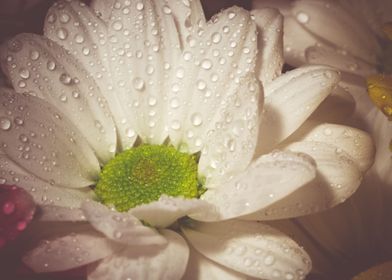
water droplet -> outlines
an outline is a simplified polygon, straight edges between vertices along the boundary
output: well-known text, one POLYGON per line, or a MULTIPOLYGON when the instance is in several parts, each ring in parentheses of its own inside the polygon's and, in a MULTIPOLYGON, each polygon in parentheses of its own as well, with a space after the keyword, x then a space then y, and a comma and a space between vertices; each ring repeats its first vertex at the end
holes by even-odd
POLYGON ((220 33, 216 32, 212 34, 211 39, 213 43, 217 44, 221 41, 221 37, 222 38, 220 33))
POLYGON ((181 125, 179 121, 175 120, 173 120, 171 124, 171 128, 175 130, 179 130, 181 127, 181 125))
POLYGON ((139 11, 142 11, 144 8, 144 4, 142 2, 138 2, 136 5, 136 9, 139 11))
POLYGON ((70 20, 70 16, 68 14, 64 13, 60 15, 59 19, 61 23, 68 23, 70 20))
POLYGON ((310 18, 309 15, 303 12, 298 12, 300 13, 297 13, 296 17, 299 22, 304 24, 308 23, 310 18))
POLYGON ((130 128, 127 128, 126 131, 125 131, 128 138, 133 138, 136 134, 134 130, 130 128))
POLYGON ((16 39, 12 39, 12 40, 8 42, 8 49, 13 52, 17 52, 21 50, 23 46, 23 44, 20 40, 16 39))
POLYGON ((164 5, 163 8, 163 13, 168 15, 172 13, 172 10, 166 5, 164 5))
POLYGON ((30 77, 30 73, 29 70, 25 69, 26 68, 21 68, 19 71, 19 73, 20 77, 24 79, 28 79, 30 77))
POLYGON ((180 105, 179 100, 176 98, 172 98, 170 102, 170 107, 174 109, 178 108, 180 105))
POLYGON ((47 21, 50 23, 54 23, 56 20, 56 15, 54 14, 49 14, 47 17, 47 21))
POLYGON ((148 105, 151 106, 155 106, 157 103, 157 99, 154 97, 149 97, 148 101, 148 105))
POLYGON ((203 90, 206 89, 207 85, 205 81, 201 80, 200 80, 198 81, 197 82, 197 87, 199 90, 203 90))
POLYGON ((208 59, 204 59, 201 63, 201 67, 206 70, 212 69, 211 68, 212 66, 212 62, 208 59))
POLYGON ((17 223, 17 230, 21 231, 25 230, 25 229, 27 225, 26 221, 21 221, 17 223))
POLYGON ((64 74, 61 74, 59 78, 60 82, 64 84, 65 85, 70 85, 72 81, 72 78, 66 73, 62 73, 64 74))
POLYGON ((135 77, 133 80, 133 86, 136 90, 141 91, 144 89, 145 83, 143 79, 139 77, 135 77))
POLYGON ((201 125, 203 121, 201 115, 199 113, 195 113, 191 115, 191 122, 195 127, 196 125, 196 127, 201 125))
POLYGON ((15 210, 15 204, 11 202, 8 202, 4 203, 4 204, 2 208, 4 214, 8 215, 12 214, 15 210))
POLYGON ((26 83, 24 81, 20 81, 19 80, 18 85, 20 88, 25 88, 26 87, 26 83))
POLYGON ((48 70, 53 71, 56 67, 56 66, 55 62, 51 61, 49 61, 48 60, 47 65, 48 70))
POLYGON ((40 57, 40 53, 38 51, 34 50, 32 52, 31 50, 30 57, 33 61, 35 61, 40 57))
POLYGON ((274 256, 270 255, 267 255, 264 259, 264 264, 267 266, 272 266, 270 265, 274 264, 275 260, 274 256))
POLYGON ((84 41, 84 37, 82 35, 78 34, 76 34, 74 38, 75 42, 79 44, 83 43, 84 41))
POLYGON ((114 21, 112 24, 113 29, 117 31, 121 30, 123 27, 122 23, 119 21, 114 21))
POLYGON ((326 136, 328 136, 332 135, 332 130, 329 128, 325 128, 324 131, 323 131, 326 136))
POLYGON ((64 28, 60 28, 56 31, 58 32, 56 33, 58 38, 61 40, 63 40, 67 39, 68 35, 68 31, 64 28))
POLYGON ((90 54, 90 49, 86 47, 84 47, 83 46, 82 53, 87 56, 88 55, 90 54))
POLYGON ((236 15, 234 12, 230 12, 228 15, 229 20, 230 19, 233 19, 236 15))
POLYGON ((176 77, 181 79, 184 78, 185 74, 185 72, 184 68, 178 68, 176 72, 176 77))
POLYGON ((8 118, 2 117, 0 117, 0 128, 5 131, 10 129, 11 127, 11 122, 8 118))

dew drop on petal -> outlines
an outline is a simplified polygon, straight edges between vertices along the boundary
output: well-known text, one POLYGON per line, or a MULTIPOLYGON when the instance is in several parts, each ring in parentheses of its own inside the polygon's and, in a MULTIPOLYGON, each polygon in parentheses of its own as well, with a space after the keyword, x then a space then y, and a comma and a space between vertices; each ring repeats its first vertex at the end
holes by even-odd
POLYGON ((221 38, 221 34, 217 32, 216 32, 212 34, 211 37, 212 42, 216 44, 220 42, 222 37, 221 38))
POLYGON ((56 66, 55 62, 53 61, 49 61, 48 60, 47 65, 48 70, 52 71, 55 70, 56 66))
POLYGON ((204 59, 201 63, 201 67, 206 70, 212 69, 211 68, 212 66, 212 62, 208 59, 204 59))
POLYGON ((191 121, 194 126, 196 126, 196 127, 201 125, 203 121, 201 115, 199 113, 195 113, 191 115, 191 121))
POLYGON ((61 40, 63 40, 67 39, 68 35, 68 31, 64 28, 59 28, 56 33, 57 37, 61 40))
POLYGON ((70 20, 70 16, 66 13, 64 13, 60 15, 59 19, 61 23, 68 23, 70 20))
POLYGON ((163 8, 163 13, 168 15, 172 13, 172 10, 166 5, 164 5, 163 8))
POLYGON ((4 214, 8 215, 12 214, 15 210, 15 204, 11 202, 6 202, 5 204, 4 202, 2 209, 4 214))
POLYGON ((20 77, 24 79, 28 79, 30 77, 30 73, 29 70, 28 70, 25 68, 21 68, 19 71, 19 73, 20 77))
POLYGON ((2 117, 0 117, 0 126, 1 130, 7 131, 8 130, 11 128, 11 122, 8 118, 2 117))
POLYGON ((123 27, 122 23, 119 21, 114 21, 112 25, 113 29, 117 31, 121 30, 123 27))
POLYGON ((144 89, 145 85, 145 83, 143 79, 139 77, 135 77, 132 82, 133 84, 133 86, 136 90, 141 91, 144 89))
POLYGON ((76 34, 74 38, 75 42, 79 44, 83 43, 84 41, 84 37, 80 34, 76 34))
POLYGON ((308 23, 310 18, 309 15, 303 12, 298 12, 300 13, 297 13, 296 17, 299 22, 304 24, 308 23))
POLYGON ((34 50, 32 52, 31 50, 30 57, 33 61, 35 61, 40 57, 40 53, 38 51, 34 50))
POLYGON ((142 11, 144 8, 144 4, 142 2, 138 2, 136 5, 136 9, 139 11, 142 11))
POLYGON ((68 74, 64 73, 62 74, 61 74, 59 79, 61 83, 63 83, 65 85, 70 85, 72 81, 72 79, 68 74))

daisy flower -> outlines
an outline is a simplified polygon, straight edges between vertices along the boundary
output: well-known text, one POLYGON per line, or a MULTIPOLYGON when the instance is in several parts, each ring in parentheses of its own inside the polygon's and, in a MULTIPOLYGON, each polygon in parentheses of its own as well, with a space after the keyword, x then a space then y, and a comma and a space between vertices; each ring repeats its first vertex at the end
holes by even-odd
POLYGON ((307 253, 287 236, 258 220, 271 220, 299 216, 323 210, 345 201, 356 189, 373 159, 373 146, 366 132, 338 124, 319 123, 321 111, 314 111, 339 82, 339 73, 327 66, 308 66, 281 75, 282 60, 282 16, 273 9, 256 10, 251 13, 237 7, 225 10, 206 22, 199 1, 140 1, 126 0, 110 1, 96 0, 89 6, 77 1, 59 1, 48 11, 43 36, 21 33, 1 48, 1 65, 15 90, 3 88, 0 97, 1 142, 0 177, 3 183, 16 182, 30 192, 40 207, 39 225, 46 239, 24 255, 24 262, 36 272, 63 271, 88 264, 88 279, 220 279, 252 277, 267 279, 303 279, 312 267, 307 253))

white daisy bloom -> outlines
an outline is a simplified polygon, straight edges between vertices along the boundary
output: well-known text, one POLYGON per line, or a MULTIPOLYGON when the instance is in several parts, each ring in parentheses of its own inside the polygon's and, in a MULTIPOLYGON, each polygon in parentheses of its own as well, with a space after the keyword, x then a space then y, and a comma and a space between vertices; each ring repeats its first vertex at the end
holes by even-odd
POLYGON ((49 11, 45 22, 44 36, 21 34, 9 41, 1 50, 1 64, 15 91, 3 88, 0 97, 1 142, 0 175, 2 183, 15 182, 29 191, 41 208, 41 222, 48 227, 55 222, 63 222, 62 233, 56 233, 26 254, 24 262, 36 272, 62 271, 89 264, 88 279, 204 279, 208 276, 218 279, 242 279, 249 277, 268 279, 303 279, 312 267, 307 253, 287 236, 258 221, 295 217, 327 209, 347 199, 356 189, 373 159, 373 146, 368 135, 360 130, 337 124, 320 123, 318 114, 312 114, 339 82, 339 73, 327 66, 308 66, 280 75, 282 63, 282 16, 274 9, 255 10, 253 15, 237 7, 225 10, 206 22, 199 1, 177 0, 161 1, 95 0, 90 7, 76 1, 57 2, 49 11))

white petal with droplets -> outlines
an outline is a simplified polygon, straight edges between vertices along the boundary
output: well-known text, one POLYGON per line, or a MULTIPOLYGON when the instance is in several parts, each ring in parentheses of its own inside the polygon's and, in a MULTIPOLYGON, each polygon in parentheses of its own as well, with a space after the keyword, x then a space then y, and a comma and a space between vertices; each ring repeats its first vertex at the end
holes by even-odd
POLYGON ((188 260, 189 253, 189 249, 183 238, 178 234, 169 230, 162 230, 161 233, 168 241, 167 247, 159 248, 153 246, 147 247, 137 247, 127 246, 122 252, 105 259, 99 263, 97 267, 92 267, 88 275, 88 280, 126 279, 170 280, 180 280, 185 271, 188 260))
POLYGON ((261 80, 264 86, 281 74, 282 68, 284 62, 283 53, 283 18, 279 11, 274 9, 261 9, 252 11, 258 30, 258 48, 259 52, 258 57, 258 61, 256 67, 259 79, 261 80))
POLYGON ((265 279, 294 279, 295 277, 302 279, 310 270, 311 266, 309 257, 304 250, 288 237, 276 230, 266 225, 259 223, 234 220, 224 222, 210 223, 191 222, 189 225, 183 225, 182 230, 185 236, 195 249, 208 258, 220 264, 250 276, 265 279))
POLYGON ((249 215, 243 218, 253 220, 269 220, 296 217, 324 210, 343 202, 353 194, 360 184, 362 177, 362 173, 355 161, 351 156, 342 149, 330 144, 323 142, 307 141, 290 143, 289 145, 284 148, 292 151, 305 153, 311 156, 315 161, 317 165, 317 175, 315 179, 292 194, 272 205, 258 212, 249 215))
POLYGON ((36 176, 48 182, 52 185, 61 186, 72 188, 79 188, 88 186, 94 183, 97 178, 99 171, 99 165, 98 160, 83 136, 80 133, 66 117, 56 111, 51 105, 39 98, 31 96, 19 94, 4 89, 0 97, 0 115, 5 116, 12 124, 4 130, 3 126, 0 142, 1 149, 6 153, 6 155, 16 163, 36 176))
POLYGON ((265 102, 260 126, 259 139, 257 150, 258 153, 264 153, 272 149, 273 147, 292 133, 304 122, 324 99, 328 96, 339 80, 339 75, 337 71, 332 68, 325 66, 305 66, 285 73, 268 85, 265 89, 265 102))
POLYGON ((177 197, 169 197, 165 195, 162 195, 159 200, 150 203, 137 206, 129 211, 130 214, 154 227, 163 228, 168 227, 178 219, 184 216, 192 214, 206 208, 211 207, 207 202, 197 199, 188 199, 177 197))
POLYGON ((37 205, 53 205, 63 207, 79 207, 84 199, 91 198, 93 193, 90 188, 79 189, 74 191, 71 189, 54 186, 49 183, 44 181, 33 175, 19 166, 5 155, 1 154, 0 157, 0 183, 10 185, 15 184, 29 192, 37 205))
POLYGON ((23 262, 37 273, 42 272, 51 272, 68 270, 88 264, 104 258, 112 254, 119 249, 119 246, 105 238, 92 231, 90 232, 78 233, 72 234, 54 239, 44 241, 35 248, 27 253, 23 258, 23 262))
POLYGON ((91 201, 85 201, 82 205, 82 209, 84 214, 93 227, 104 234, 109 238, 117 242, 128 245, 163 245, 167 243, 166 239, 155 230, 153 228, 145 226, 134 216, 128 213, 121 213, 114 210, 111 210, 105 206, 97 202, 91 201))
POLYGON ((60 221, 71 221, 75 222, 80 221, 85 221, 86 219, 83 212, 80 208, 65 207, 53 206, 49 205, 45 205, 40 207, 40 213, 38 217, 37 218, 41 221, 49 221, 53 222, 60 221))
POLYGON ((315 178, 315 165, 312 159, 304 155, 288 152, 281 152, 277 151, 261 157, 253 163, 241 174, 225 182, 220 186, 214 189, 209 189, 200 197, 216 207, 213 209, 205 209, 205 211, 191 215, 192 218, 203 221, 211 221, 228 219, 253 213, 267 207, 285 197, 308 183, 315 178))
POLYGON ((12 82, 15 89, 18 93, 27 92, 32 95, 38 95, 46 100, 62 113, 82 132, 88 131, 86 139, 102 162, 108 161, 114 154, 116 150, 116 133, 109 108, 98 87, 90 75, 76 59, 75 57, 67 52, 56 43, 41 36, 30 34, 21 34, 9 41, 7 49, 3 46, 2 65, 12 82))

